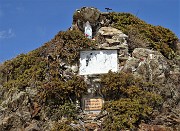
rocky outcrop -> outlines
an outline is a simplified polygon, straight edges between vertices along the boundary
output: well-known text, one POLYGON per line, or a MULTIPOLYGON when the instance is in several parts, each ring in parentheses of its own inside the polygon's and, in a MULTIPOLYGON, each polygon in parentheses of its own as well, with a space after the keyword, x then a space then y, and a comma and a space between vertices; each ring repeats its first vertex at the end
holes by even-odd
POLYGON ((166 73, 170 71, 169 68, 169 66, 166 59, 162 54, 157 51, 155 51, 143 48, 136 48, 132 53, 132 57, 129 57, 129 58, 124 66, 122 70, 125 71, 129 71, 133 73, 136 77, 140 77, 147 81, 153 81, 153 82, 157 81, 162 83, 165 81, 166 77, 166 73))
POLYGON ((20 91, 16 90, 17 91, 11 92, 5 91, 4 98, 5 98, 4 101, 2 101, 0 108, 0 131, 22 131, 20 130, 27 131, 43 131, 47 130, 48 131, 52 129, 53 124, 54 120, 52 119, 56 117, 56 113, 55 113, 49 117, 48 114, 48 109, 49 107, 40 105, 36 102, 36 98, 39 93, 36 88, 26 87, 26 88, 24 91, 20 91))
MULTIPOLYGON (((125 44, 123 45, 127 45, 127 43, 126 39, 128 36, 123 33, 119 30, 115 28, 111 27, 101 27, 97 33, 98 36, 99 34, 99 37, 103 37, 104 40, 103 43, 104 45, 105 43, 110 46, 120 45, 125 44)), ((101 43, 102 43, 102 42, 98 42, 101 43)))
POLYGON ((37 103, 35 101, 35 97, 36 97, 38 92, 35 88, 27 87, 26 86, 26 90, 22 91, 19 91, 17 90, 13 92, 10 92, 6 91, 6 93, 4 95, 6 99, 3 101, 2 102, 0 108, 0 120, 1 118, 0 125, 0 131, 10 130, 11 131, 23 130, 26 131, 33 131, 31 130, 38 131, 46 129, 43 126, 42 121, 39 121, 38 114, 40 111, 41 107, 39 107, 37 103))
POLYGON ((160 112, 154 112, 154 118, 152 121, 151 125, 142 126, 140 130, 140 131, 143 130, 147 129, 151 131, 152 130, 164 130, 162 131, 171 130, 177 130, 179 129, 178 125, 180 124, 180 118, 179 114, 180 104, 180 81, 180 72, 175 69, 169 67, 172 65, 169 65, 168 61, 160 52, 147 49, 143 48, 135 48, 133 52, 132 53, 132 57, 129 57, 125 64, 122 68, 123 71, 133 73, 135 77, 138 77, 144 79, 145 81, 149 81, 155 84, 162 85, 160 86, 162 87, 155 91, 162 96, 163 96, 163 101, 162 108, 160 112), (167 127, 161 126, 159 125, 164 125, 167 127), (166 128, 168 127, 173 127, 171 128, 166 128), (155 126, 158 125, 160 126, 155 126))

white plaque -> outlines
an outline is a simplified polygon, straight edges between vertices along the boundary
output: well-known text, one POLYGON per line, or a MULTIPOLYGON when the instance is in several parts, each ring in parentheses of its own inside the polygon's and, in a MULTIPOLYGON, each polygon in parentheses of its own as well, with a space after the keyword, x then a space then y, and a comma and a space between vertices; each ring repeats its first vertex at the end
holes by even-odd
POLYGON ((118 61, 117 54, 117 50, 93 50, 91 51, 80 51, 80 61, 79 74, 82 75, 99 74, 108 73, 109 69, 110 70, 114 72, 117 72, 118 68, 118 61))

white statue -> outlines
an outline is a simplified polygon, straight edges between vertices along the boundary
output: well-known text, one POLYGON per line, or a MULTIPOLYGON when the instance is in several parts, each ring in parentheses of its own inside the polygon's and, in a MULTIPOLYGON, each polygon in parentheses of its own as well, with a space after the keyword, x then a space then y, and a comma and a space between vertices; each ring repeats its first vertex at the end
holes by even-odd
POLYGON ((90 39, 92 39, 92 28, 88 20, 85 24, 85 32, 84 32, 86 37, 90 39))

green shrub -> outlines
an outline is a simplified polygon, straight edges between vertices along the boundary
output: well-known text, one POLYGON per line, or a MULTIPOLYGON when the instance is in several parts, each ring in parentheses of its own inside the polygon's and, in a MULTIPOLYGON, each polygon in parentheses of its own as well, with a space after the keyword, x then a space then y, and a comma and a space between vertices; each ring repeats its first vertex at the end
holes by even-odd
POLYGON ((121 99, 115 101, 111 101, 111 102, 106 104, 104 108, 108 113, 108 114, 103 123, 103 129, 108 131, 109 130, 117 130, 128 129, 132 129, 137 125, 139 124, 140 120, 144 120, 148 118, 148 115, 150 115, 152 111, 152 108, 145 104, 143 104, 142 105, 141 100, 137 99, 121 98, 121 99))
POLYGON ((75 104, 68 102, 65 103, 61 105, 53 106, 45 106, 44 110, 45 109, 46 116, 52 120, 53 121, 58 121, 62 119, 63 118, 70 119, 68 120, 72 119, 75 120, 77 119, 78 109, 77 109, 75 104))
POLYGON ((61 122, 55 122, 53 128, 52 127, 51 131, 76 131, 69 125, 70 123, 70 121, 63 121, 61 122))
POLYGON ((105 98, 105 100, 107 100, 110 102, 105 103, 103 110, 107 111, 109 113, 108 114, 103 122, 103 126, 104 130, 116 130, 127 129, 132 129, 139 125, 139 124, 142 120, 147 121, 150 119, 152 111, 156 108, 157 110, 161 105, 161 97, 154 92, 153 91, 155 87, 156 89, 156 85, 149 83, 143 82, 143 81, 139 79, 135 79, 132 74, 125 73, 121 72, 122 73, 117 73, 109 72, 109 73, 102 76, 101 79, 102 87, 101 91, 105 98))
POLYGON ((128 40, 132 47, 130 48, 134 48, 132 44, 134 43, 135 45, 135 47, 141 47, 145 46, 145 45, 155 49, 156 50, 160 51, 166 58, 170 59, 174 58, 175 54, 175 53, 177 50, 177 45, 178 39, 176 35, 173 32, 166 28, 164 28, 160 26, 154 26, 146 23, 135 16, 129 13, 116 13, 112 12, 114 13, 110 13, 109 19, 111 19, 113 23, 112 26, 116 28, 121 30, 121 31, 129 36, 129 38, 128 40), (132 30, 135 30, 136 34, 132 34, 132 30))
POLYGON ((80 100, 83 94, 85 94, 87 91, 87 86, 83 79, 82 78, 77 76, 73 76, 72 78, 67 81, 62 81, 59 79, 58 78, 54 78, 49 81, 42 84, 41 83, 39 98, 37 98, 47 105, 60 105, 64 104, 68 101, 74 100, 72 101, 75 102, 76 100, 80 100))
POLYGON ((84 49, 95 48, 95 42, 91 41, 90 39, 86 38, 82 32, 78 30, 69 30, 65 32, 59 32, 51 42, 55 45, 54 54, 58 55, 62 58, 68 63, 71 64, 76 63, 79 59, 79 50, 84 49), (56 42, 58 44, 55 44, 56 42))

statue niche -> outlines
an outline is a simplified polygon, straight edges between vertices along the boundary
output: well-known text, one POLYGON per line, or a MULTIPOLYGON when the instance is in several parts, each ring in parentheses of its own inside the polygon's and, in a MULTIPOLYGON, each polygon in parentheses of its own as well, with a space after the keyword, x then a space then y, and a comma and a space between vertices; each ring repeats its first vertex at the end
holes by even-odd
POLYGON ((72 29, 77 28, 83 32, 84 32, 87 38, 92 39, 96 34, 99 29, 100 29, 101 25, 100 19, 101 13, 98 9, 90 7, 83 7, 83 8, 76 10, 76 11, 73 16, 73 22, 72 29))

